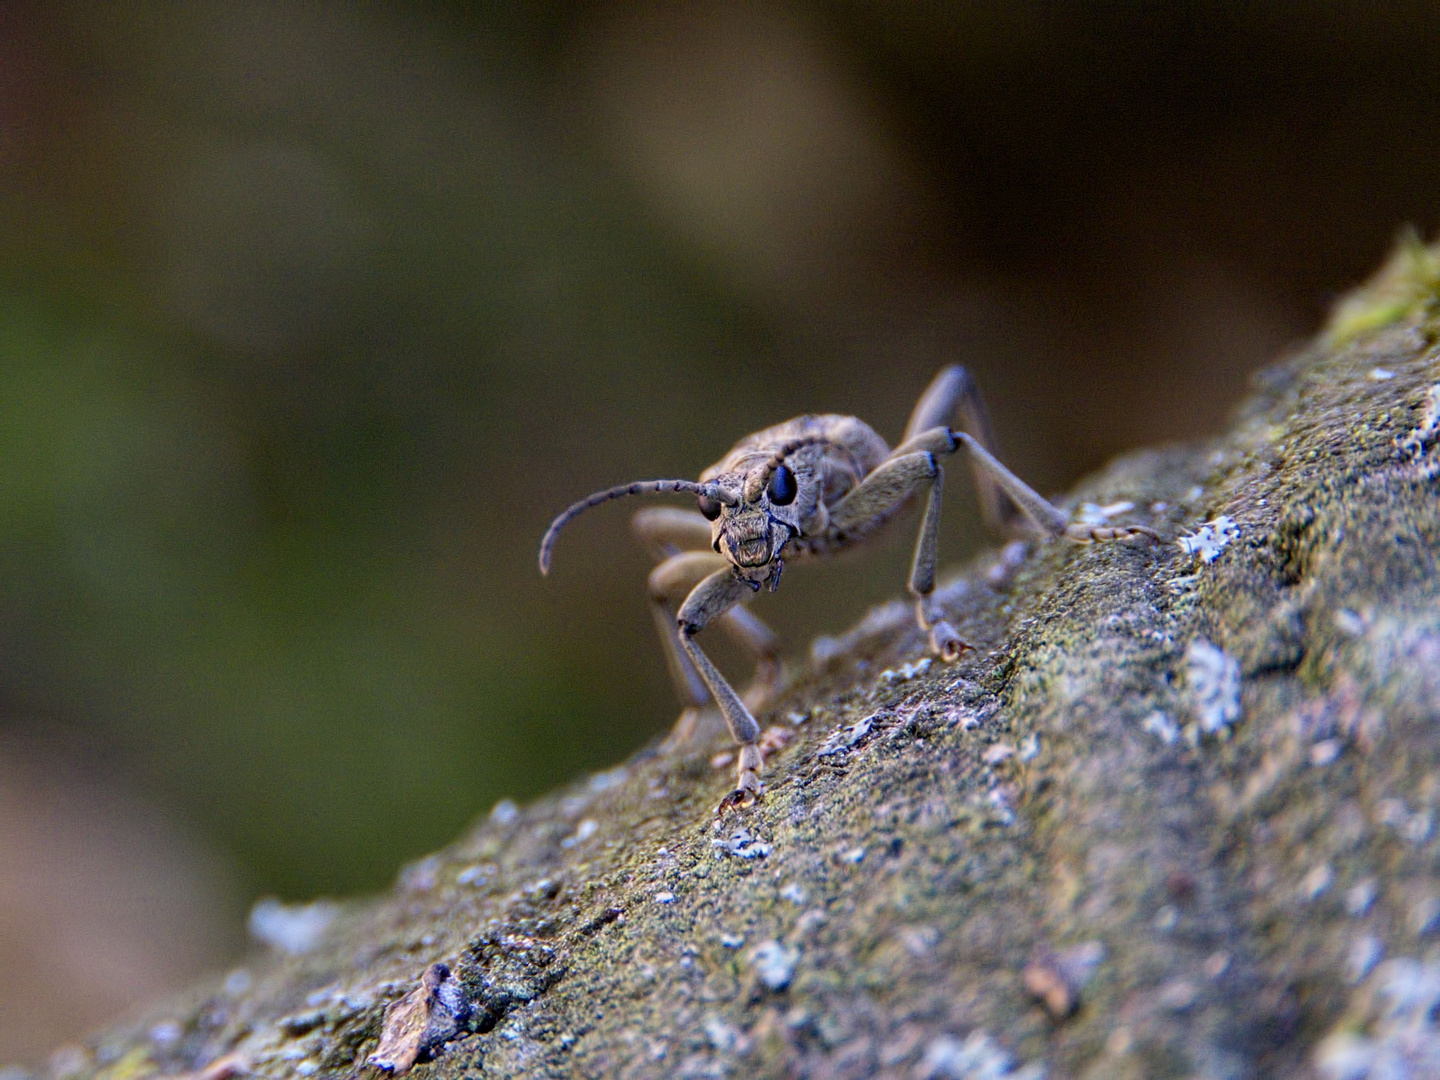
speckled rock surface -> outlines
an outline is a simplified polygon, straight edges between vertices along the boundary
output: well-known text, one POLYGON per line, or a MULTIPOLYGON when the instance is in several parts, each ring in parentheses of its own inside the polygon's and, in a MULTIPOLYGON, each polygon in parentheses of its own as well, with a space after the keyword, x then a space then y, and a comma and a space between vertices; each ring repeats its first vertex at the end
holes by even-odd
POLYGON ((523 809, 503 805, 451 847, 406 870, 390 896, 343 906, 301 953, 259 952, 246 968, 53 1059, 55 1075, 133 1080, 158 1073, 352 1077, 378 1047, 384 1011, 441 961, 465 1007, 431 1025, 434 1058, 414 1066, 413 1077, 1342 1077, 1439 1075, 1440 890, 1434 817, 1440 798, 1440 396, 1433 295, 1418 286, 1411 301, 1366 322, 1363 292, 1345 310, 1354 324, 1263 374, 1231 433, 1209 445, 1135 453, 1082 486, 1074 502, 1135 504, 1114 519, 1155 527, 1162 543, 1012 545, 981 560, 943 590, 946 615, 977 648, 953 667, 927 663, 904 604, 878 609, 844 638, 819 642, 768 719, 792 736, 767 762, 768 793, 760 806, 716 825, 713 811, 731 776, 710 763, 723 739, 673 755, 652 751, 523 809))

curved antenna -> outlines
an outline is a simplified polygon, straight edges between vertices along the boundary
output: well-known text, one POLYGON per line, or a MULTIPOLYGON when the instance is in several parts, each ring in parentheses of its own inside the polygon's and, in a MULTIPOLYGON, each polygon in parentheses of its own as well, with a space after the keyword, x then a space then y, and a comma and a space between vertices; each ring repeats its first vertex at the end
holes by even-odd
MULTIPOLYGON (((854 466, 853 456, 846 447, 829 437, 816 435, 799 437, 782 444, 777 448, 759 471, 752 471, 747 478, 744 494, 747 502, 753 502, 757 500, 771 477, 789 455, 798 450, 813 445, 827 445, 832 446, 844 452, 854 466)), ((860 474, 857 468, 856 475, 860 474)))
POLYGON ((539 551, 539 569, 543 576, 548 574, 552 550, 559 532, 571 520, 588 509, 612 500, 633 495, 685 492, 713 499, 726 505, 738 505, 740 499, 715 484, 702 484, 686 480, 673 480, 665 479, 635 482, 597 492, 573 504, 553 520, 542 539, 539 551))

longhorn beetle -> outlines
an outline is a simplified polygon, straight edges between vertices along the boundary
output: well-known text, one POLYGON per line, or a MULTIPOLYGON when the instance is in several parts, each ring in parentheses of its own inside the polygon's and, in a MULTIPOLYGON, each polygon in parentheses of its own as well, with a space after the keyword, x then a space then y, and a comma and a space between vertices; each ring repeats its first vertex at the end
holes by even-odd
POLYGON ((721 810, 752 803, 762 792, 759 727, 752 713, 778 688, 781 672, 776 635, 739 604, 761 588, 777 590, 786 561, 827 556, 873 535, 922 491, 925 507, 908 582, 919 628, 928 634, 929 649, 949 663, 971 648, 932 608, 943 475, 940 458, 966 447, 988 524, 999 530, 1092 542, 1157 536, 1145 527, 1076 524, 993 457, 989 421, 976 384, 965 368, 950 365, 939 372, 917 402, 899 445, 893 451, 868 425, 853 417, 833 414, 801 416, 745 437, 695 482, 677 479, 640 481, 597 492, 570 506, 551 523, 540 544, 539 567, 547 575, 558 532, 578 514, 615 498, 685 492, 696 496, 699 512, 668 508, 646 508, 633 517, 635 531, 659 562, 648 578, 651 605, 676 688, 687 706, 675 730, 682 739, 694 725, 699 711, 713 699, 739 747, 737 787, 721 804, 721 810), (742 699, 693 639, 716 620, 758 662, 753 686, 742 699), (962 431, 946 426, 958 410, 962 431))

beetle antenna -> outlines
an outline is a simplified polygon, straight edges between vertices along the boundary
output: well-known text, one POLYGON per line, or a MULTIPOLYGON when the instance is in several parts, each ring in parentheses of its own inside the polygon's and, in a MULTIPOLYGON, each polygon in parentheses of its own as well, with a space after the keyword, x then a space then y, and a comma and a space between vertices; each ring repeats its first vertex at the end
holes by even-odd
POLYGON ((739 498, 715 484, 681 480, 661 479, 663 480, 640 481, 599 491, 573 504, 553 520, 542 539, 539 551, 539 567, 542 575, 548 574, 553 546, 560 530, 574 518, 585 511, 609 501, 629 496, 677 492, 688 493, 710 498, 729 506, 739 505, 739 498))

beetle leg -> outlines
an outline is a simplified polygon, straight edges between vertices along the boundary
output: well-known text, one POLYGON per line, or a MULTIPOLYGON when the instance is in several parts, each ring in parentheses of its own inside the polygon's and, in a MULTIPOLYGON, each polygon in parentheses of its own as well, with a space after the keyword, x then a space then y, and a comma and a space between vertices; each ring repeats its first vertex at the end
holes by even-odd
POLYGON ((779 638, 772 629, 746 608, 736 605, 722 616, 720 625, 727 635, 754 655, 756 664, 753 680, 741 697, 752 713, 763 709, 780 686, 783 670, 779 654, 779 638))
POLYGON ((695 510, 668 506, 654 506, 640 510, 631 517, 632 529, 636 537, 658 562, 685 551, 707 551, 711 549, 712 523, 695 510))
POLYGON ((964 432, 953 432, 943 428, 935 428, 914 437, 899 447, 892 456, 924 450, 934 453, 949 453, 959 442, 965 445, 977 473, 984 476, 1027 518, 1032 530, 1051 536, 1062 536, 1079 543, 1102 542, 1131 539, 1141 535, 1157 541, 1159 535, 1147 527, 1132 525, 1092 525, 1069 522, 1066 515, 1003 465, 974 437, 964 432))
POLYGON ((710 574, 690 592, 676 616, 677 638, 680 648, 708 687, 739 749, 737 756, 737 788, 721 803, 721 809, 754 801, 763 789, 759 777, 763 757, 758 746, 759 727, 753 716, 731 686, 693 639, 705 627, 735 607, 750 591, 748 583, 737 578, 727 567, 710 574))
POLYGON ((705 707, 711 700, 709 689, 678 645, 673 603, 690 592, 698 582, 727 565, 722 557, 706 551, 688 551, 671 556, 652 570, 647 583, 652 614, 663 645, 668 669, 679 697, 686 707, 675 734, 683 738, 695 725, 696 717, 692 714, 705 707))
MULTIPOLYGON (((634 515, 633 528, 645 546, 664 561, 652 571, 648 583, 650 606, 662 644, 671 678, 684 709, 669 739, 673 746, 691 738, 700 720, 700 712, 711 702, 711 694, 677 643, 674 605, 712 572, 730 566, 724 558, 709 551, 683 549, 699 547, 698 540, 708 543, 710 523, 696 512, 669 508, 649 508, 634 515)), ((721 616, 720 628, 756 660, 755 675, 743 698, 752 710, 760 709, 779 686, 783 672, 779 654, 779 640, 773 631, 749 611, 737 605, 721 616)))
POLYGON ((927 633, 930 649, 951 663, 970 648, 946 621, 934 619, 928 602, 934 588, 938 548, 938 530, 944 475, 935 452, 950 453, 959 445, 945 429, 933 429, 921 438, 945 435, 943 446, 937 442, 935 450, 920 449, 893 456, 878 467, 830 510, 830 528, 838 540, 866 532, 877 521, 883 520, 927 483, 930 487, 909 576, 908 589, 915 601, 917 625, 927 633))
MULTIPOLYGON (((995 444, 991 422, 978 385, 967 369, 959 365, 950 365, 938 373, 916 403, 900 443, 892 457, 922 447, 909 445, 937 428, 949 428, 957 411, 960 429, 967 433, 987 451, 993 451, 995 444)), ((972 467, 984 517, 992 529, 1006 535, 1027 531, 1027 518, 1004 484, 998 483, 972 456, 972 467)), ((947 453, 951 451, 924 447, 938 453, 947 453)))

